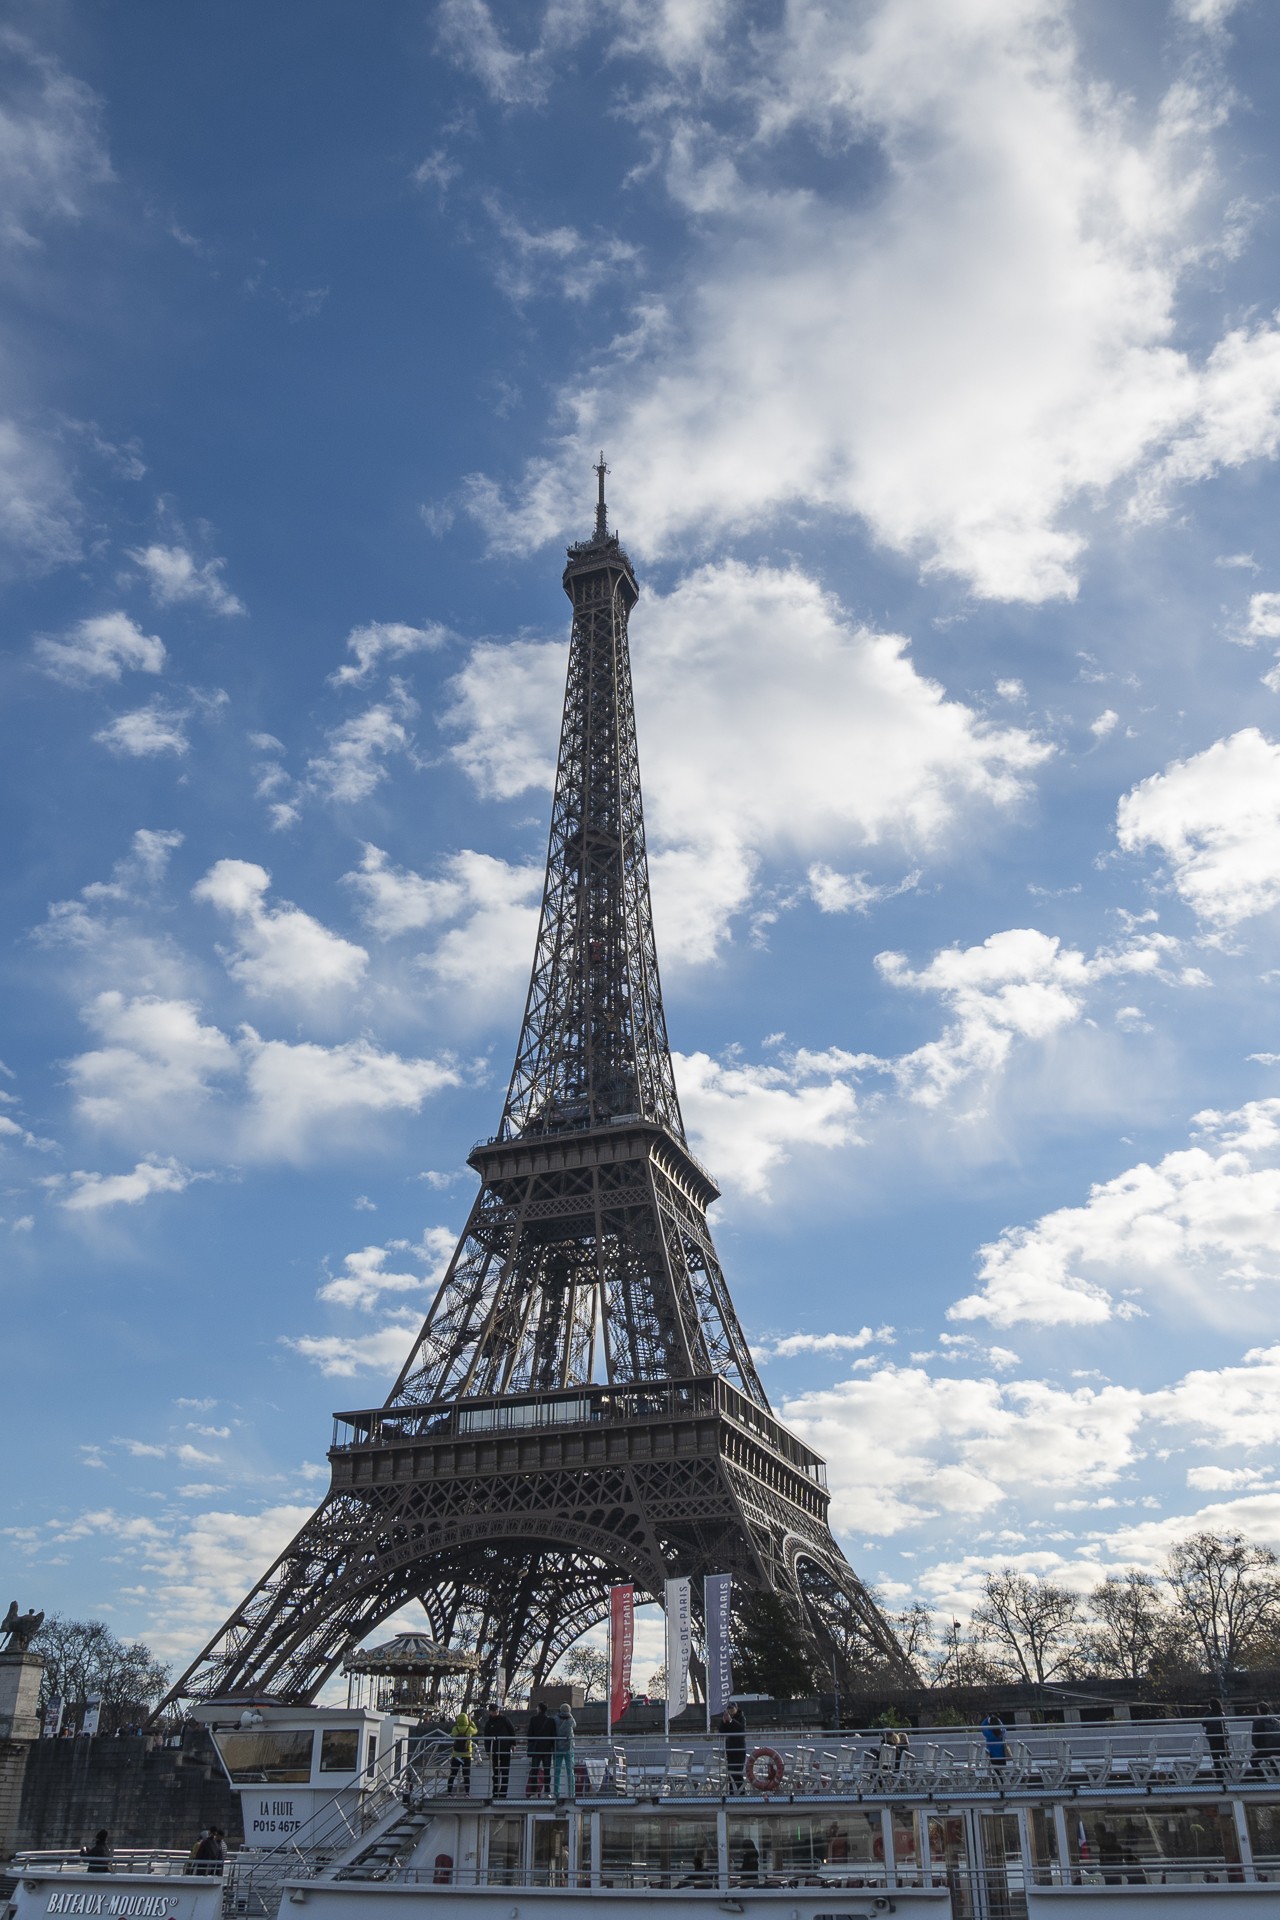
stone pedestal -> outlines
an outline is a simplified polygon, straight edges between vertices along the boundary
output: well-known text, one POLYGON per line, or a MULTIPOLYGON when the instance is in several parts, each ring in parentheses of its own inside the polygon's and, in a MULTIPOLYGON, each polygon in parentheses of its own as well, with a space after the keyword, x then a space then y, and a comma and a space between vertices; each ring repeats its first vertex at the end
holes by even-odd
POLYGON ((41 1656, 30 1652, 0 1651, 0 1858, 8 1858, 12 1853, 17 1832, 24 1779, 32 1743, 39 1739, 38 1701, 44 1662, 41 1656))
POLYGON ((0 1651, 0 1741, 37 1739, 40 1732, 38 1713, 39 1690, 45 1662, 40 1655, 27 1651, 0 1651))

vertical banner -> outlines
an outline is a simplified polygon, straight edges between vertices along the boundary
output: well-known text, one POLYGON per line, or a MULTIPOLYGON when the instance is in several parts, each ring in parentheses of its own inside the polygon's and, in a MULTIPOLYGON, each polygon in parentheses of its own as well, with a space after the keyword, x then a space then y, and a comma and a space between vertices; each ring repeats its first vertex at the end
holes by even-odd
POLYGON ((610 1727, 622 1717, 630 1703, 632 1695, 631 1689, 635 1602, 633 1584, 610 1588, 610 1659, 608 1720, 610 1727))
POLYGON ((102 1702, 100 1696, 87 1696, 80 1732, 84 1736, 94 1736, 98 1734, 102 1702))
POLYGON ((708 1720, 722 1713, 729 1703, 733 1688, 730 1641, 729 1633, 732 1578, 726 1574, 708 1575, 704 1581, 704 1602, 706 1629, 707 1669, 707 1702, 708 1720))
POLYGON ((688 1703, 688 1675, 691 1646, 691 1610, 689 1577, 667 1579, 665 1583, 667 1693, 667 1719, 684 1710, 688 1703))
POLYGON ((42 1721, 41 1732, 43 1738, 56 1738, 60 1733, 64 1709, 61 1697, 54 1695, 48 1702, 45 1708, 42 1721))

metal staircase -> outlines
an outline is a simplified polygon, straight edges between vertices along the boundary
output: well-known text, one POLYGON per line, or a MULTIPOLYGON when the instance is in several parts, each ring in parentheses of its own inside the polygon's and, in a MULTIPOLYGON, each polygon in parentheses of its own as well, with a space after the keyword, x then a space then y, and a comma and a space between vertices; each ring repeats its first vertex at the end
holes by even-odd
POLYGON ((435 1814, 435 1798, 406 1808, 367 1845, 336 1870, 332 1877, 336 1881, 383 1881, 397 1870, 406 1866, 423 1832, 435 1814))

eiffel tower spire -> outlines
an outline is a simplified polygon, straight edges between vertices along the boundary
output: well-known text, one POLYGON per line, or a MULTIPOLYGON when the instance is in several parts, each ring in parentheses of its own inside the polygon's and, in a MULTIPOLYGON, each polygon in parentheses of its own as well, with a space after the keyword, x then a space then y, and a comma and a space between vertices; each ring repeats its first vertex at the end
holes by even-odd
POLYGON ((382 1408, 339 1415, 327 1500, 176 1686, 171 1699, 250 1688, 293 1700, 312 1698, 348 1648, 411 1598, 425 1606, 435 1638, 477 1650, 484 1684, 519 1673, 535 1683, 605 1610, 610 1582, 628 1581, 655 1598, 668 1574, 731 1571, 740 1588, 782 1596, 815 1657, 853 1673, 870 1662, 912 1674, 891 1633, 829 1533, 823 1462, 774 1418, 729 1295, 705 1216, 720 1190, 687 1146, 669 1050, 653 929, 628 644, 628 620, 640 594, 630 560, 608 525, 601 454, 594 535, 569 547, 563 582, 574 612, 541 917, 525 1013, 499 1129, 468 1156, 482 1183, 460 1241, 400 1376, 382 1408))

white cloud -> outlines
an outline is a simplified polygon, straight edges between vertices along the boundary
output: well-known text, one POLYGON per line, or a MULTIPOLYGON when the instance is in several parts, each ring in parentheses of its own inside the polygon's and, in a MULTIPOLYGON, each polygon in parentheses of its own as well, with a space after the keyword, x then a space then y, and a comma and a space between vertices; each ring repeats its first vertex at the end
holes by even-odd
POLYGON ((1142 1163, 1091 1189, 1087 1203, 1050 1212, 1028 1227, 1010 1228, 980 1251, 980 1289, 949 1309, 952 1319, 985 1319, 1002 1328, 1026 1321, 1045 1325, 1096 1324, 1133 1312, 1132 1292, 1152 1286, 1160 1299, 1230 1329, 1266 1320, 1280 1276, 1280 1101, 1259 1101, 1231 1113, 1204 1112, 1196 1118, 1204 1143, 1170 1153, 1154 1165, 1142 1163))
POLYGON ((75 1212, 94 1212, 119 1204, 136 1205, 155 1194, 183 1192, 197 1176, 173 1157, 164 1159, 152 1158, 139 1162, 131 1172, 113 1175, 76 1171, 71 1174, 72 1190, 58 1202, 65 1210, 75 1212))
POLYGON ((850 911, 867 912, 872 906, 915 889, 922 878, 921 870, 915 870, 893 885, 872 885, 865 873, 842 874, 821 863, 814 863, 808 870, 809 889, 814 902, 823 913, 832 914, 850 911))
POLYGON ((123 611, 83 619, 60 637, 42 636, 35 641, 35 657, 45 673, 71 685, 84 685, 99 681, 119 682, 125 669, 153 674, 162 673, 167 658, 164 644, 158 636, 145 634, 123 611))
POLYGON ((420 1317, 416 1315, 400 1323, 390 1323, 372 1333, 358 1336, 308 1335, 286 1340, 285 1344, 316 1364, 322 1373, 331 1377, 350 1377, 359 1372, 370 1371, 384 1375, 397 1373, 404 1362, 420 1325, 420 1317))
POLYGON ((450 636, 448 630, 437 623, 429 623, 423 628, 396 622, 372 622, 352 629, 347 640, 347 648, 355 657, 354 662, 341 665, 328 677, 333 685, 360 685, 367 681, 382 660, 401 658, 414 652, 438 649, 450 636))
POLYGON ((10 419, 0 418, 0 577, 44 573, 79 559, 82 550, 78 529, 82 515, 80 506, 59 454, 50 443, 10 419))
POLYGON ((164 1516, 159 1520, 98 1509, 60 1527, 55 1539, 110 1539, 113 1551, 137 1562, 144 1577, 148 1645, 163 1658, 185 1662, 251 1588, 292 1537, 312 1515, 313 1506, 275 1504, 250 1514, 215 1509, 196 1515, 164 1516))
MULTIPOLYGON (((562 446, 526 470, 509 516, 489 482, 474 482, 473 509, 490 531, 516 545, 540 542, 577 523, 581 476, 598 444, 627 447, 620 520, 641 551, 657 554, 815 507, 862 519, 883 544, 966 580, 979 595, 1034 601, 1075 592, 1085 513, 1104 490, 1126 485, 1141 516, 1163 512, 1170 487, 1275 451, 1280 434, 1280 331, 1270 322, 1231 330, 1198 359, 1175 342, 1183 278, 1232 233, 1213 149, 1224 97, 1194 52, 1149 114, 1085 69, 1060 9, 1032 0, 978 9, 940 0, 886 0, 854 10, 795 0, 771 31, 739 6, 695 9, 677 36, 668 10, 619 10, 615 41, 659 68, 641 113, 674 205, 698 231, 691 265, 663 292, 672 324, 638 354, 629 343, 578 375, 563 399, 573 427, 562 446), (870 153, 879 165, 873 192, 861 167, 795 188, 782 185, 774 157, 782 140, 834 154, 870 153)), ((507 48, 479 0, 454 0, 448 42, 500 99, 535 99, 552 68, 553 36, 584 15, 564 8, 530 51, 507 48)))
POLYGON ((374 704, 327 733, 327 751, 309 760, 307 769, 312 783, 325 798, 349 804, 369 796, 386 776, 385 757, 408 751, 411 743, 407 723, 417 713, 417 705, 400 682, 392 678, 390 698, 374 704))
MULTIPOLYGON (((1003 1508, 1033 1510, 1056 1493, 1093 1497, 1052 1503, 1056 1509, 1119 1506, 1105 1491, 1123 1484, 1129 1508, 1141 1498, 1138 1464, 1153 1451, 1191 1447, 1253 1451, 1262 1457, 1241 1467, 1190 1466, 1186 1483, 1207 1492, 1259 1487, 1280 1433, 1280 1348, 1252 1349, 1235 1365, 1195 1371, 1151 1392, 1110 1384, 1064 1388, 1046 1380, 931 1376, 924 1367, 882 1364, 838 1385, 789 1398, 782 1406, 783 1417, 828 1459, 837 1526, 875 1535, 893 1534, 944 1514, 970 1528, 1003 1508)), ((1224 1510, 1125 1526, 1103 1538, 1106 1563, 1157 1565, 1170 1541, 1200 1525, 1224 1525, 1224 1510)), ((1057 1572, 1063 1557, 1051 1547, 1041 1571, 1057 1572)), ((1280 1509, 1273 1499, 1268 1527, 1251 1531, 1275 1535, 1280 1509)), ((991 1563, 991 1546, 967 1563, 975 1569, 991 1563)), ((1088 1585, 1100 1577, 1097 1560, 1088 1585)))
MULTIPOLYGON (((633 632, 655 907, 664 959, 703 961, 712 958, 733 914, 746 906, 762 858, 813 862, 853 847, 929 848, 979 809, 1013 807, 1048 750, 1023 729, 993 726, 915 671, 902 638, 855 627, 816 582, 801 573, 728 562, 700 569, 666 596, 646 596, 636 613, 633 632)), ((565 680, 561 645, 521 641, 507 647, 479 646, 453 684, 455 704, 447 720, 462 734, 453 754, 484 794, 507 798, 553 778, 557 714, 565 680)))
POLYGON ((84 1011, 85 1020, 107 1044, 77 1057, 69 1065, 79 1113, 95 1126, 114 1129, 126 1125, 148 1129, 178 1107, 190 1111, 210 1093, 213 1083, 238 1072, 238 1058, 232 1042, 217 1027, 201 1024, 196 1003, 147 995, 129 999, 116 989, 100 993, 84 1011))
POLYGON ((338 1142, 366 1139, 371 1117, 419 1110, 426 1097, 461 1080, 450 1063, 386 1052, 364 1038, 329 1046, 264 1039, 252 1027, 244 1027, 234 1041, 215 1027, 202 1024, 196 1003, 151 996, 130 999, 114 991, 100 994, 84 1015, 107 1044, 75 1058, 67 1066, 79 1113, 87 1121, 127 1140, 163 1132, 227 1159, 303 1161, 338 1142))
POLYGON ((886 1365, 875 1372, 784 1401, 782 1417, 828 1460, 836 1526, 878 1535, 893 1534, 943 1512, 971 1523, 1000 1505, 1012 1493, 1057 1488, 1098 1487, 1110 1484, 1133 1459, 1133 1438, 1142 1416, 1142 1394, 1122 1387, 1061 1389, 1044 1382, 932 1377, 923 1368, 886 1365))
POLYGON ((272 908, 265 903, 271 875, 259 865, 234 859, 222 859, 192 888, 192 898, 212 905, 235 923, 238 947, 224 958, 229 974, 256 997, 291 997, 309 1002, 359 984, 369 960, 366 950, 337 936, 310 915, 287 902, 272 908))
POLYGON ((548 47, 544 44, 524 52, 509 47, 496 26, 486 0, 444 0, 437 13, 437 28, 443 48, 477 77, 492 96, 507 105, 536 103, 544 97, 548 78, 548 47))
POLYGON ((527 979, 535 941, 543 879, 542 864, 517 867, 495 857, 466 850, 444 861, 444 870, 458 890, 457 921, 419 961, 433 985, 491 1007, 517 993, 527 979))
POLYGON ((450 878, 427 878, 411 870, 394 867, 383 850, 366 841, 363 846, 360 868, 343 875, 343 883, 353 888, 359 895, 361 918, 381 939, 389 939, 406 932, 423 929, 452 917, 463 903, 462 889, 450 878))
POLYGON ((827 1333, 818 1335, 801 1333, 753 1342, 753 1351, 759 1359, 791 1358, 803 1353, 844 1353, 860 1351, 872 1344, 892 1339, 894 1329, 886 1325, 876 1329, 864 1325, 856 1334, 827 1333))
POLYGON ((1095 718, 1090 724, 1090 731, 1096 738, 1100 740, 1106 737, 1112 732, 1119 722, 1119 715, 1113 709, 1106 709, 1095 718))
POLYGON ((1280 592, 1259 592, 1250 596, 1245 633, 1245 637, 1250 641, 1280 639, 1280 592))
POLYGON ((861 1063, 852 1056, 837 1053, 813 1055, 801 1051, 783 1058, 774 1066, 714 1060, 705 1053, 673 1056, 682 1110, 693 1143, 730 1186, 760 1198, 768 1198, 772 1177, 799 1148, 838 1148, 858 1141, 856 1096, 846 1077, 861 1063))
MULTIPOLYGON (((77 221, 91 201, 94 189, 113 178, 100 130, 101 104, 97 96, 13 27, 0 28, 0 248, 14 258, 39 252, 47 225, 77 221)), ((82 511, 61 453, 52 439, 14 417, 0 417, 0 576, 40 574, 80 558, 82 511)), ((15 362, 11 343, 9 384, 21 393, 20 406, 25 412, 37 397, 31 369, 15 362)))
POLYGON ((1100 950, 1092 958, 1035 929, 1021 928, 990 935, 979 947, 943 949, 922 969, 912 970, 902 954, 887 952, 876 955, 876 966, 888 982, 903 989, 937 994, 955 1017, 939 1038, 883 1064, 909 1098, 926 1106, 939 1106, 965 1078, 991 1075, 1004 1065, 1017 1039, 1044 1041, 1082 1017, 1088 991, 1102 980, 1117 976, 1157 974, 1178 943, 1159 934, 1138 935, 1121 947, 1100 950))
POLYGON ((609 275, 637 266, 640 251, 632 244, 605 232, 585 233, 569 225, 534 230, 522 222, 493 193, 482 197, 485 209, 495 224, 500 244, 493 259, 498 287, 518 305, 537 294, 549 294, 581 302, 590 298, 609 275))
POLYGON ((191 745, 185 728, 194 715, 215 720, 228 703, 228 696, 221 689, 206 693, 190 688, 188 700, 180 706, 156 696, 144 707, 122 715, 94 734, 93 739, 121 757, 143 758, 172 753, 179 757, 185 756, 191 745))
POLYGON ((0 31, 0 240, 27 250, 41 245, 36 230, 50 220, 78 220, 92 188, 114 178, 101 136, 101 102, 94 92, 11 27, 0 31))
POLYGON ((166 606, 182 603, 197 603, 215 614, 230 616, 243 614, 246 610, 239 598, 228 589, 222 577, 227 562, 219 557, 199 565, 184 547, 153 544, 141 549, 128 549, 129 556, 146 574, 152 596, 159 605, 166 606))
POLYGON ((1153 848, 1167 859, 1175 889, 1202 920, 1223 928, 1269 910, 1280 900, 1280 747, 1250 726, 1143 781, 1119 801, 1116 836, 1126 852, 1153 848))
POLYGON ((420 1274, 387 1269, 388 1248, 370 1246, 344 1256, 344 1273, 327 1281, 319 1291, 318 1298, 332 1305, 367 1308, 379 1303, 387 1293, 421 1293, 426 1283, 420 1274))
POLYGON ((385 939, 410 931, 446 928, 416 962, 435 987, 491 1012, 500 1001, 515 995, 526 980, 536 936, 537 910, 543 883, 542 863, 516 866, 495 857, 467 849, 442 860, 435 878, 392 866, 383 850, 365 843, 360 867, 342 878, 359 894, 363 920, 385 939))
POLYGON ((372 1115, 418 1111, 429 1094, 460 1084, 461 1076, 452 1066, 427 1058, 405 1058, 364 1038, 327 1047, 316 1044, 264 1040, 250 1028, 243 1029, 244 1076, 253 1106, 245 1118, 244 1141, 256 1154, 301 1161, 336 1127, 363 1126, 372 1115))
POLYGON ((187 712, 154 699, 147 707, 122 715, 94 734, 94 739, 117 755, 134 758, 152 757, 168 753, 183 757, 189 750, 190 743, 185 730, 187 712))

